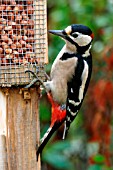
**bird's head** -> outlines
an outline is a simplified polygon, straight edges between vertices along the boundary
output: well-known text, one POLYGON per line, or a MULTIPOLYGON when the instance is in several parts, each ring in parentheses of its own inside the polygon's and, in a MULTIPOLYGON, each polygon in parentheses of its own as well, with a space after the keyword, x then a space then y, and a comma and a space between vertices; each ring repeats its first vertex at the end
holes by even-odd
POLYGON ((56 35, 61 37, 65 40, 67 47, 74 49, 75 48, 80 47, 84 47, 91 43, 94 37, 94 35, 89 27, 79 24, 74 24, 72 25, 71 25, 67 27, 63 30, 50 30, 49 32, 56 35))

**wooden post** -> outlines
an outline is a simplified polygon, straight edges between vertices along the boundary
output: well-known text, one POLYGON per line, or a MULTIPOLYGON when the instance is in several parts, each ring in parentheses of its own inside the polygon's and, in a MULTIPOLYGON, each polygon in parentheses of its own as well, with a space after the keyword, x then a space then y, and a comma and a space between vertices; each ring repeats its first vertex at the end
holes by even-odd
POLYGON ((39 141, 40 132, 39 125, 39 117, 38 106, 40 91, 39 93, 39 88, 32 88, 25 90, 27 89, 16 87, 13 87, 9 88, 1 88, 0 95, 0 150, 0 161, 2 164, 0 163, 0 170, 40 170, 40 161, 36 162, 36 145, 39 141))

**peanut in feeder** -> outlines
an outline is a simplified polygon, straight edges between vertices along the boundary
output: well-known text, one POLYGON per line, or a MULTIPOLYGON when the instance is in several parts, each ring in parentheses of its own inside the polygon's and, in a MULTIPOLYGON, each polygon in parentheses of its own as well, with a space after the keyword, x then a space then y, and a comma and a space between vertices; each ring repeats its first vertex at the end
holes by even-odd
POLYGON ((28 84, 30 80, 30 75, 28 74, 24 74, 25 70, 29 69, 35 71, 35 67, 33 66, 40 65, 47 63, 47 33, 46 12, 46 1, 44 0, 36 0, 32 1, 22 0, 23 1, 15 0, 3 0, 0 4, 0 86, 24 85, 28 84))

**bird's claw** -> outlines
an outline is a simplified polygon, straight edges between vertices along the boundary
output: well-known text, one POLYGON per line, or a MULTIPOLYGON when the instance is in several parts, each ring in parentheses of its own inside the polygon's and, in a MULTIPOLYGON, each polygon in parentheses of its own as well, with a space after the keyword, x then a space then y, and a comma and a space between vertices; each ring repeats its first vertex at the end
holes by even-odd
POLYGON ((44 69, 44 66, 42 65, 38 66, 34 66, 36 67, 36 74, 39 74, 37 73, 42 72, 47 80, 50 80, 50 78, 47 74, 44 69))
POLYGON ((36 78, 38 78, 36 74, 32 71, 30 70, 26 70, 25 73, 30 73, 36 78))
POLYGON ((29 88, 39 81, 39 79, 35 78, 30 82, 31 83, 27 85, 23 88, 29 88))
POLYGON ((33 71, 29 70, 26 70, 25 73, 31 73, 32 74, 34 78, 30 83, 31 84, 26 85, 25 88, 29 88, 35 84, 35 83, 40 82, 40 80, 37 75, 37 72, 36 75, 33 71))
POLYGON ((38 66, 34 66, 36 67, 36 72, 37 74, 42 71, 44 71, 44 66, 42 65, 38 66))
POLYGON ((30 83, 31 84, 26 85, 25 88, 29 88, 38 82, 44 86, 45 87, 43 82, 38 76, 39 73, 42 72, 43 72, 44 75, 47 80, 50 80, 49 76, 47 74, 44 70, 44 66, 40 65, 42 66, 35 66, 36 70, 36 73, 30 70, 26 70, 25 73, 31 73, 34 78, 30 83))

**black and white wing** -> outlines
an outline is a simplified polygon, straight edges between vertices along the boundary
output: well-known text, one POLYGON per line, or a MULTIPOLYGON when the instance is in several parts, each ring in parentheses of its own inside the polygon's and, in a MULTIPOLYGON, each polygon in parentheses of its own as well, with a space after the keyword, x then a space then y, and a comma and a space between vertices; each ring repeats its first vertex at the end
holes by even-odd
POLYGON ((81 55, 77 55, 78 61, 77 67, 75 69, 75 73, 72 78, 68 83, 68 92, 66 108, 66 118, 64 131, 63 138, 64 139, 67 134, 68 131, 71 123, 77 115, 78 112, 81 106, 86 92, 88 87, 91 76, 92 68, 92 57, 91 55, 86 58, 88 59, 84 59, 81 55))

